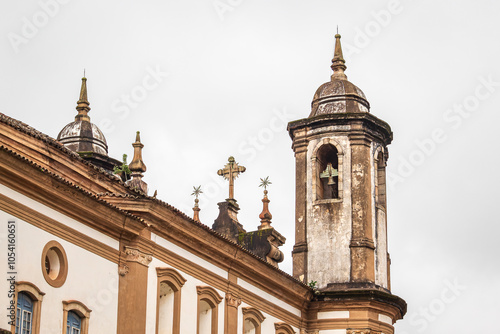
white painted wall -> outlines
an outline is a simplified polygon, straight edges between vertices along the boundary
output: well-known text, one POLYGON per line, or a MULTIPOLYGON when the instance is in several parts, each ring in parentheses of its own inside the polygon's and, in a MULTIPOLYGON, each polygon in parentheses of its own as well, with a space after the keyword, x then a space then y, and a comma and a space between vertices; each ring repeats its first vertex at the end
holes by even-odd
POLYGON ((1 184, 0 185, 0 193, 44 215, 68 226, 94 239, 118 250, 119 248, 119 241, 114 239, 99 232, 90 227, 64 215, 57 211, 45 206, 40 203, 9 188, 1 184))
MULTIPOLYGON (((264 334, 270 334, 275 333, 275 329, 274 324, 276 323, 283 322, 283 321, 270 315, 266 313, 261 311, 262 314, 265 318, 263 322, 261 324, 261 333, 264 334)), ((238 333, 244 333, 243 330, 244 323, 243 322, 243 317, 242 308, 245 307, 252 307, 246 303, 242 303, 240 306, 238 316, 238 333)), ((295 333, 299 334, 300 330, 296 327, 292 327, 295 332, 295 333)))
POLYGON ((328 311, 326 312, 318 312, 317 317, 319 319, 336 319, 349 318, 350 316, 350 312, 348 311, 328 311))
POLYGON ((224 278, 227 278, 227 272, 224 270, 212 264, 211 263, 200 258, 186 250, 159 236, 151 232, 151 240, 161 246, 167 249, 172 251, 176 254, 186 259, 198 264, 216 274, 224 278))
MULTIPOLYGON (((167 268, 174 268, 186 281, 181 291, 181 324, 180 329, 181 333, 196 333, 197 323, 197 306, 198 296, 196 286, 210 286, 208 282, 203 282, 170 265, 154 257, 149 266, 148 277, 148 291, 147 312, 146 333, 155 333, 156 323, 157 279, 156 267, 167 268)), ((220 332, 224 327, 224 306, 225 302, 223 298, 218 307, 218 326, 220 332)), ((197 258, 193 255, 190 256, 194 263, 202 264, 206 261, 197 258)), ((222 291, 215 289, 222 298, 226 297, 222 291)))
MULTIPOLYGON (((91 309, 89 331, 99 333, 116 333, 118 296, 118 280, 117 265, 81 248, 54 236, 34 226, 12 216, 0 210, 1 236, 0 244, 5 245, 6 234, 4 234, 8 220, 15 220, 17 224, 17 281, 27 281, 36 285, 45 295, 42 303, 40 332, 46 334, 58 334, 62 333, 63 309, 62 300, 76 300, 81 302, 91 309), (51 287, 43 277, 41 261, 42 251, 47 242, 52 240, 58 241, 65 250, 68 261, 68 274, 65 284, 58 288, 51 287)), ((4 308, 0 308, 0 326, 9 329, 4 308)), ((7 305, 8 301, 6 293, 0 293, 0 305, 7 305)), ((3 255, 1 260, 3 273, 5 273, 6 263, 3 255)))
POLYGON ((251 284, 241 279, 237 280, 238 285, 262 297, 268 301, 288 311, 297 316, 301 316, 301 311, 298 309, 290 305, 285 303, 272 295, 257 288, 251 284))

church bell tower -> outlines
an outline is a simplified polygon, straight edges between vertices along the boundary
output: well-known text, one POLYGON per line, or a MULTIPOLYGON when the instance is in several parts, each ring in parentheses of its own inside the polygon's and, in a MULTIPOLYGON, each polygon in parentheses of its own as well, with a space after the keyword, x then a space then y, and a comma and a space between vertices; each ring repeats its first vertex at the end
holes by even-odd
POLYGON ((390 293, 390 260, 387 246, 386 165, 388 157, 387 146, 391 143, 393 136, 390 126, 370 113, 370 105, 362 91, 348 80, 344 72, 346 68, 339 36, 337 33, 334 56, 331 67, 333 71, 330 80, 319 87, 314 96, 309 117, 288 123, 288 130, 293 142, 296 165, 296 232, 293 253, 293 276, 306 284, 311 283, 316 286, 318 294, 324 298, 355 299, 363 295, 369 300, 374 293, 387 303, 393 323, 406 313, 406 302, 390 293))

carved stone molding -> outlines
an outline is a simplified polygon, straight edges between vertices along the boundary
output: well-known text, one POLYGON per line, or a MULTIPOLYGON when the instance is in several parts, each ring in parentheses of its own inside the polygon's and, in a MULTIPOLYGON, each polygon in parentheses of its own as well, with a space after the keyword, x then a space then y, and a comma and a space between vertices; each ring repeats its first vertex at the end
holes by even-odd
POLYGON ((236 308, 238 308, 241 303, 241 299, 237 296, 232 294, 233 293, 227 293, 225 297, 226 299, 226 304, 229 306, 236 308))
POLYGON ((347 329, 347 334, 382 334, 382 332, 380 331, 376 331, 369 329, 347 329))
POLYGON ((152 256, 149 254, 144 253, 138 249, 136 248, 125 246, 126 261, 131 262, 136 262, 141 264, 147 267, 152 260, 152 256))
POLYGON ((124 276, 129 273, 129 267, 125 264, 120 264, 118 267, 118 272, 120 276, 124 276))

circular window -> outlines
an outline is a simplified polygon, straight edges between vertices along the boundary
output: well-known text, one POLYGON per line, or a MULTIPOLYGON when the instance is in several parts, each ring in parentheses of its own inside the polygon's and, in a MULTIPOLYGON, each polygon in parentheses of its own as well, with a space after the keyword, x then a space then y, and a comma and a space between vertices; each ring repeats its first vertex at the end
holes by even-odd
POLYGON ((62 246, 56 241, 49 241, 45 246, 42 252, 41 262, 42 266, 42 272, 44 277, 48 284, 54 287, 59 287, 63 285, 66 279, 68 267, 66 254, 62 246))

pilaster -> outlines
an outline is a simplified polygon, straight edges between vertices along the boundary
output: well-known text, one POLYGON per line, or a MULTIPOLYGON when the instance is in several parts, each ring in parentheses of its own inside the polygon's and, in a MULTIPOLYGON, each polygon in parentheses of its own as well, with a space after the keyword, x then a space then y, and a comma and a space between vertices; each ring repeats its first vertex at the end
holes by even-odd
POLYGON ((226 299, 225 308, 225 317, 224 334, 237 334, 238 330, 238 308, 241 304, 241 300, 238 296, 230 292, 226 294, 225 301, 226 299))
POLYGON ((119 266, 119 281, 118 304, 118 317, 117 334, 141 333, 145 333, 146 327, 147 284, 148 272, 149 263, 153 260, 151 254, 133 246, 122 246, 122 260, 119 266))
POLYGON ((293 276, 297 279, 303 282, 307 282, 307 236, 306 232, 307 218, 307 148, 308 142, 305 129, 302 129, 293 133, 294 137, 292 147, 295 153, 296 168, 296 172, 295 225, 295 244, 292 251, 293 263, 293 276))
POLYGON ((371 155, 370 140, 360 132, 350 135, 351 143, 352 168, 351 181, 352 211, 352 235, 350 244, 351 254, 351 282, 375 282, 375 270, 374 251, 375 247, 373 239, 372 222, 371 193, 372 189, 371 184, 371 175, 372 169, 370 161, 371 155))

